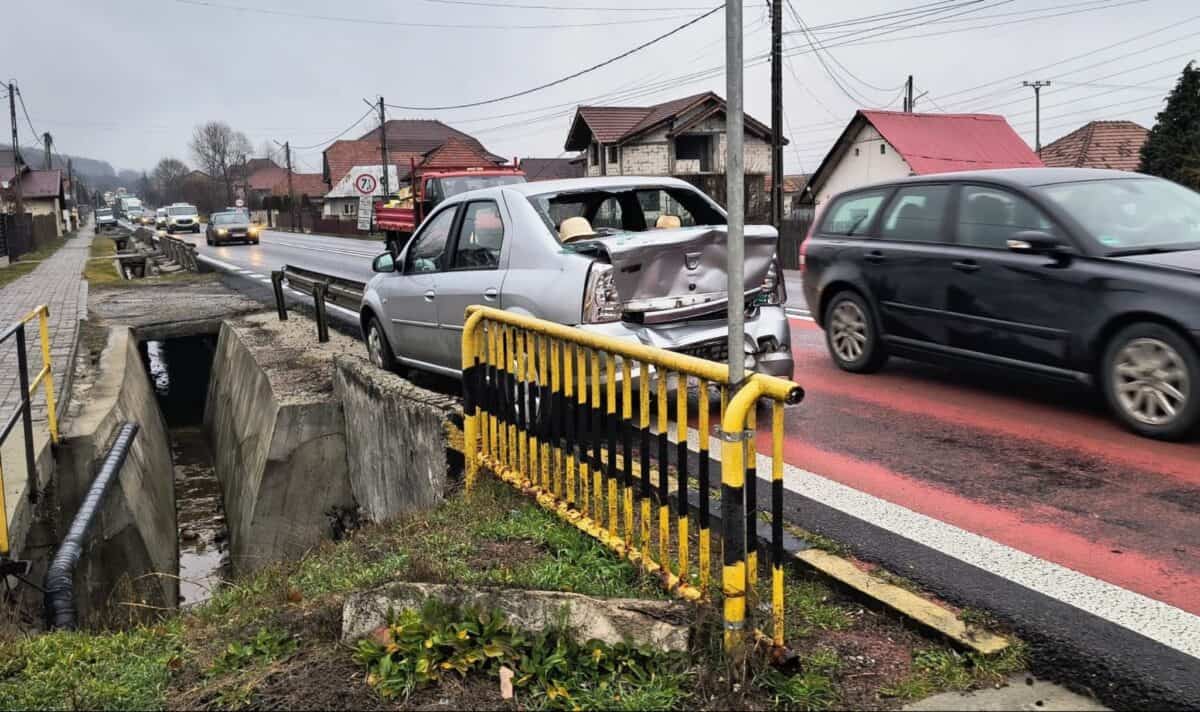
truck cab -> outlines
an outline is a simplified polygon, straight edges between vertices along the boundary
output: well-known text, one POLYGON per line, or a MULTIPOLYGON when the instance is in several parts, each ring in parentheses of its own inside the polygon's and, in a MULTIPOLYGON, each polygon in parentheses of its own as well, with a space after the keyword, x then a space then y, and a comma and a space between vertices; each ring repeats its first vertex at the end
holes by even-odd
POLYGON ((415 230, 437 205, 448 198, 470 191, 526 182, 525 173, 515 166, 498 166, 487 168, 473 168, 445 171, 414 171, 410 186, 398 192, 398 197, 375 203, 375 227, 385 233, 385 239, 391 252, 398 253, 415 230))

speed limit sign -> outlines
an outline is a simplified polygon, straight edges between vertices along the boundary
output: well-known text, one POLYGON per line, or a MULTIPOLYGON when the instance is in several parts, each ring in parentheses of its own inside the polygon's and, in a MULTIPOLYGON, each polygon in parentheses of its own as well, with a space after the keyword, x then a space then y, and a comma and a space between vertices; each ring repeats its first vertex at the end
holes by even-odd
POLYGON ((372 194, 375 190, 377 185, 377 180, 372 174, 359 174, 355 180, 355 187, 361 194, 368 195, 372 194))

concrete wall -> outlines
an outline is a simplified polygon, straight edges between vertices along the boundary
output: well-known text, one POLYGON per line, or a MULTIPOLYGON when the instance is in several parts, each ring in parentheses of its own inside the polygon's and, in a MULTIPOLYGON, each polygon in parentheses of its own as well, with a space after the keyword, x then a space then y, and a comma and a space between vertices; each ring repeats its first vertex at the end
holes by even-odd
POLYGON ((623 147, 622 156, 622 174, 637 176, 637 175, 654 176, 669 175, 669 148, 666 142, 658 143, 634 144, 623 147))
POLYGON ((299 318, 281 323, 271 314, 250 316, 224 322, 219 335, 205 411, 205 424, 212 441, 216 474, 221 484, 230 538, 230 554, 235 573, 249 571, 278 559, 295 558, 332 532, 334 513, 356 508, 347 473, 346 444, 342 409, 332 392, 332 354, 362 346, 339 333, 327 344, 318 346, 311 322, 299 318))
POLYGON ((81 624, 97 624, 112 614, 125 621, 132 610, 119 604, 132 601, 169 609, 178 603, 178 558, 174 479, 168 432, 138 353, 136 340, 128 326, 111 328, 86 404, 67 424, 58 453, 56 495, 59 507, 58 538, 64 536, 122 422, 137 422, 141 428, 118 478, 109 491, 95 522, 76 574, 76 600, 81 624))
POLYGON ((379 369, 363 358, 340 354, 334 357, 334 394, 343 406, 347 427, 346 442, 350 487, 364 517, 373 522, 382 522, 403 513, 428 509, 443 499, 447 479, 446 430, 448 422, 462 411, 455 399, 419 388, 399 376, 379 369))
POLYGON ((819 186, 815 198, 818 209, 826 204, 831 198, 844 191, 874 182, 900 178, 911 175, 911 167, 873 127, 868 124, 862 127, 847 147, 845 152, 838 160, 823 185, 819 186))

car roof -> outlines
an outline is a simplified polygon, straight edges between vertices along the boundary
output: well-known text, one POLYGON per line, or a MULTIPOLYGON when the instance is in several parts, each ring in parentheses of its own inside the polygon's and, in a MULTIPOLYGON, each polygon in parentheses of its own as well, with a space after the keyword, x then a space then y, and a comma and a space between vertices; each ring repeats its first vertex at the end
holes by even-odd
POLYGON ((1072 182, 1119 179, 1138 179, 1153 180, 1152 176, 1131 172, 1103 169, 1079 168, 1012 168, 957 172, 911 176, 897 180, 881 181, 858 187, 844 192, 852 192, 917 183, 968 182, 978 181, 1001 184, 1020 188, 1072 182))
POLYGON ((675 187, 696 190, 691 184, 677 178, 650 176, 621 176, 619 177, 588 177, 512 184, 504 186, 505 190, 519 193, 526 196, 560 192, 593 189, 597 190, 631 188, 647 186, 675 187))

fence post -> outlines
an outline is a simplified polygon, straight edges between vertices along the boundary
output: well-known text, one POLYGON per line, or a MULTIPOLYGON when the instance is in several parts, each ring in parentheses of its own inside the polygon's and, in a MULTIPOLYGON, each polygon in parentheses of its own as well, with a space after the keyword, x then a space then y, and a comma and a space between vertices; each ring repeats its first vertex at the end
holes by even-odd
POLYGON ((747 420, 748 411, 755 406, 761 393, 761 387, 753 377, 733 396, 723 414, 720 436, 722 443, 722 488, 721 493, 722 521, 724 621, 724 649, 728 660, 735 662, 739 659, 745 644, 746 595, 749 576, 745 539, 747 533, 745 499, 747 420))
POLYGON ((48 326, 49 306, 44 306, 39 311, 39 332, 41 344, 42 364, 46 372, 44 378, 44 386, 46 395, 47 407, 48 425, 52 443, 59 444, 59 435, 57 419, 57 412, 53 382, 52 362, 49 330, 48 326))
POLYGON ((329 341, 325 299, 325 294, 327 286, 325 282, 316 282, 313 286, 313 294, 318 334, 318 339, 320 343, 325 343, 329 341))
POLYGON ((479 327, 483 320, 483 312, 469 312, 463 328, 461 363, 463 371, 464 451, 466 487, 468 492, 472 491, 477 477, 479 461, 478 455, 477 432, 479 409, 479 327))
POLYGON ((282 284, 285 273, 281 270, 274 270, 271 274, 271 278, 278 316, 280 321, 287 321, 288 317, 282 284))
POLYGON ((18 352, 18 380, 22 401, 22 417, 25 434, 25 451, 27 467, 27 475, 36 485, 30 488, 30 497, 33 502, 37 502, 37 478, 36 461, 33 444, 32 399, 30 391, 26 345, 25 323, 21 323, 18 327, 16 333, 16 345, 18 352))

